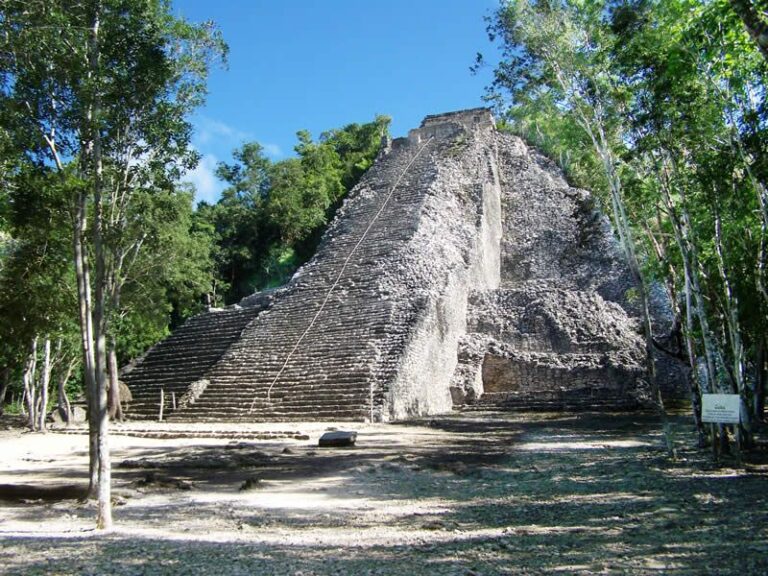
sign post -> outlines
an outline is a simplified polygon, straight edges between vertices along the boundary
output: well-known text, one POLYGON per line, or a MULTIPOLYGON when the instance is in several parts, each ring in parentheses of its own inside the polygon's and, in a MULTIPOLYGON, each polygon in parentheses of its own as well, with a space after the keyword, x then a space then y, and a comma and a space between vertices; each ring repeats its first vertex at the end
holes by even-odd
POLYGON ((741 402, 739 394, 702 394, 702 421, 705 422, 723 424, 736 424, 740 423, 741 402))
MULTIPOLYGON (((738 465, 741 465, 740 431, 738 427, 741 419, 741 399, 739 394, 702 394, 702 422, 707 422, 711 424, 713 433, 712 436, 713 448, 715 455, 715 460, 718 461, 717 450, 714 429, 716 425, 733 424, 736 441, 736 454, 738 465)), ((725 434, 724 430, 721 425, 721 434, 725 434)))

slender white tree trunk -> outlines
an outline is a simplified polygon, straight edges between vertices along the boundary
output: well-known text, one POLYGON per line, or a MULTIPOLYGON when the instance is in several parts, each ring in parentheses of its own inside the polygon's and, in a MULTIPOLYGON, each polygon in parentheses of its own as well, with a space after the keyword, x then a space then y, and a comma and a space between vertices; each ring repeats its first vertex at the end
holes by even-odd
MULTIPOLYGON (((738 394, 742 402, 747 403, 745 380, 746 369, 741 327, 738 315, 738 299, 733 289, 726 266, 725 259, 723 253, 721 217, 718 211, 715 218, 715 243, 718 260, 718 267, 723 284, 725 299, 726 322, 728 329, 728 341, 731 347, 732 367, 735 388, 734 392, 738 394)), ((742 425, 748 433, 751 429, 750 413, 747 409, 742 416, 745 420, 740 424, 734 425, 734 434, 736 442, 736 455, 739 462, 741 458, 742 434, 742 425)))
POLYGON ((36 335, 32 341, 26 363, 23 371, 22 378, 24 389, 24 395, 27 408, 27 419, 29 428, 35 431, 37 423, 37 411, 36 376, 37 354, 37 347, 38 339, 36 335))
POLYGON ((2 372, 2 381, 0 381, 0 415, 4 413, 5 400, 7 392, 10 382, 10 376, 11 372, 9 367, 5 367, 2 372))
POLYGON ((650 309, 648 288, 642 273, 634 244, 634 239, 624 203, 621 179, 617 171, 617 160, 614 156, 604 130, 600 111, 596 109, 593 120, 577 105, 581 117, 582 127, 589 136, 595 151, 601 159, 609 185, 611 195, 614 223, 627 259, 628 264, 638 290, 645 338, 647 378, 653 401, 662 425, 666 447, 669 455, 675 458, 674 432, 666 411, 656 376, 653 339, 653 324, 650 309))
POLYGON ((656 212, 656 219, 660 237, 657 239, 650 227, 646 227, 646 232, 654 247, 658 261, 667 263, 667 276, 666 280, 668 296, 674 308, 675 324, 682 327, 682 332, 690 369, 689 392, 694 420, 701 448, 706 446, 706 433, 701 417, 701 400, 699 382, 699 369, 696 359, 696 347, 695 342, 690 279, 684 266, 684 282, 683 293, 685 300, 685 315, 684 320, 680 307, 677 295, 678 275, 668 256, 669 250, 662 229, 661 207, 657 203, 656 212))
POLYGON ((75 268, 78 292, 78 311, 80 323, 81 343, 83 355, 83 369, 88 413, 89 435, 89 486, 88 493, 90 498, 95 498, 97 493, 98 479, 98 451, 97 430, 95 415, 97 411, 95 403, 97 393, 95 373, 94 340, 92 318, 92 297, 90 277, 90 265, 84 243, 87 231, 87 204, 85 191, 78 190, 76 199, 73 244, 75 258, 75 268))
MULTIPOLYGON (((105 221, 103 191, 103 171, 101 131, 101 106, 100 87, 96 86, 93 98, 91 129, 93 147, 92 152, 94 221, 93 238, 95 273, 93 320, 95 343, 95 375, 96 391, 95 400, 98 447, 98 504, 97 529, 109 529, 112 525, 111 490, 111 465, 109 447, 109 418, 107 397, 108 387, 108 370, 107 339, 108 313, 106 309, 107 285, 106 255, 104 241, 104 225, 105 221)), ((88 49, 89 57, 89 69, 97 80, 99 71, 101 3, 97 0, 93 4, 94 10, 88 49)))
POLYGON ((109 350, 109 402, 110 400, 109 413, 111 418, 116 419, 122 422, 124 418, 122 408, 122 403, 120 395, 119 376, 119 371, 116 351, 115 348, 116 344, 113 336, 109 350))
MULTIPOLYGON (((684 202, 680 207, 681 215, 678 215, 678 210, 672 201, 666 178, 661 178, 661 186, 662 196, 670 218, 674 235, 683 263, 687 293, 687 305, 688 333, 693 334, 693 320, 691 314, 691 293, 695 304, 696 315, 701 331, 705 358, 706 378, 699 381, 703 384, 699 393, 711 393, 716 392, 718 387, 717 354, 716 346, 710 328, 705 306, 705 299, 700 286, 699 277, 698 255, 696 245, 690 238, 692 232, 684 202)), ((711 424, 710 428, 713 454, 716 461, 719 456, 718 427, 711 424)), ((691 365, 696 365, 696 373, 698 376, 698 367, 694 358, 691 365)), ((690 354, 693 348, 692 342, 688 349, 690 354)))
POLYGON ((684 205, 680 209, 683 213, 682 219, 678 214, 678 209, 673 203, 667 182, 662 179, 660 188, 665 206, 669 215, 676 243, 682 259, 688 290, 692 293, 697 317, 702 333, 702 339, 707 370, 704 392, 713 392, 717 382, 716 353, 713 347, 713 338, 711 334, 705 307, 705 300, 701 290, 698 274, 698 257, 695 245, 690 239, 690 228, 684 225, 686 214, 684 205))
POLYGON ((691 373, 691 380, 690 391, 693 414, 699 438, 699 443, 700 447, 706 446, 706 434, 702 420, 701 411, 701 392, 700 388, 701 376, 699 373, 699 367, 696 358, 696 351, 694 337, 694 328, 690 279, 687 270, 684 270, 685 280, 685 300, 686 304, 685 325, 685 330, 684 334, 691 373))
POLYGON ((757 349, 755 361, 755 393, 753 418, 758 421, 763 421, 764 417, 765 397, 766 375, 765 367, 766 361, 766 344, 765 335, 761 335, 757 344, 757 349))
POLYGON ((47 431, 46 423, 48 396, 51 372, 51 343, 50 338, 46 336, 44 341, 43 366, 40 376, 39 390, 38 429, 43 432, 47 431))
POLYGON ((723 284, 726 319, 733 362, 733 373, 736 389, 732 391, 743 395, 745 391, 745 364, 742 332, 738 315, 738 297, 733 289, 731 280, 728 273, 723 252, 721 219, 718 213, 715 218, 715 243, 718 262, 718 267, 723 284))
POLYGON ((57 402, 59 410, 63 412, 63 417, 68 426, 71 422, 72 414, 71 405, 66 392, 66 385, 70 378, 76 364, 76 362, 73 358, 68 364, 66 370, 60 373, 57 380, 58 385, 57 388, 57 402))

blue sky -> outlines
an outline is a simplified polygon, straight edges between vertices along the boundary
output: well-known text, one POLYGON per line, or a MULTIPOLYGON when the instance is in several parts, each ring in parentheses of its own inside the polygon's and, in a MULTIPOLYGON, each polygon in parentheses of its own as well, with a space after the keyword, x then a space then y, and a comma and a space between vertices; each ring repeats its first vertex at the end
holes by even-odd
POLYGON ((211 19, 219 26, 230 48, 228 69, 215 69, 210 79, 208 102, 193 118, 195 128, 194 145, 202 155, 201 165, 186 178, 196 185, 199 199, 216 200, 223 186, 212 174, 218 161, 230 161, 232 150, 245 141, 259 141, 274 160, 292 155, 296 131, 307 128, 313 135, 354 122, 370 121, 377 113, 393 117, 393 136, 405 135, 409 129, 417 126, 425 115, 482 105, 483 88, 489 82, 490 70, 473 77, 468 70, 477 51, 492 55, 483 19, 497 4, 497 0, 218 0, 172 0, 175 14, 197 22, 211 19))

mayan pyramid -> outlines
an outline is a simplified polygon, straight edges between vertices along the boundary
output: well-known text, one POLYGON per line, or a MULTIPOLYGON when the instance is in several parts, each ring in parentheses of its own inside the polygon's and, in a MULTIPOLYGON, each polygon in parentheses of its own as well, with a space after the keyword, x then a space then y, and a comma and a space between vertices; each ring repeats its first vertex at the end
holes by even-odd
MULTIPOLYGON (((588 192, 570 187, 553 163, 526 146, 521 139, 498 131, 488 109, 476 109, 428 117, 406 137, 385 143, 375 163, 348 196, 324 236, 316 255, 282 288, 249 296, 237 305, 196 315, 121 375, 134 397, 126 412, 130 418, 157 419, 162 396, 164 417, 171 421, 391 420, 449 411, 456 406, 564 407, 581 405, 615 407, 632 407, 643 400, 645 354, 631 276, 607 221, 588 192)), ((681 372, 668 358, 658 357, 662 386, 673 387, 681 372)), ((659 332, 667 329, 663 294, 654 301, 659 332)))

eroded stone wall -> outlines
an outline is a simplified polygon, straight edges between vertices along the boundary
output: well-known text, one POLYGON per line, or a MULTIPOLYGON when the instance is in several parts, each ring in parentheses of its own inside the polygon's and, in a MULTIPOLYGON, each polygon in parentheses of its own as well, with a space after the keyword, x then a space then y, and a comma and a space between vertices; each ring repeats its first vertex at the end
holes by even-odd
POLYGON ((495 131, 489 115, 485 113, 467 118, 446 116, 427 118, 424 128, 410 132, 409 141, 421 145, 435 146, 439 151, 434 164, 435 177, 428 190, 421 210, 418 230, 404 247, 399 258, 391 263, 399 271, 390 270, 389 278, 396 279, 391 285, 403 303, 414 301, 422 303, 416 320, 409 328, 408 338, 390 382, 380 380, 379 388, 388 391, 383 411, 384 418, 402 418, 418 414, 445 412, 454 405, 447 384, 456 370, 458 340, 466 333, 467 298, 472 290, 496 288, 500 280, 501 192, 495 155, 487 146, 495 131), (410 279, 403 283, 403 272, 410 279))
MULTIPOLYGON (((459 364, 452 380, 452 394, 456 404, 502 401, 524 407, 526 402, 540 404, 543 399, 584 398, 589 404, 601 398, 622 403, 640 403, 648 397, 644 383, 645 349, 634 282, 609 223, 589 192, 570 187, 554 164, 526 146, 519 138, 497 133, 496 145, 502 188, 501 288, 474 292, 468 301, 468 328, 459 345, 459 364)), ((657 362, 665 389, 684 379, 684 367, 659 353, 657 362)), ((658 289, 654 289, 654 323, 661 334, 668 330, 670 314, 658 289)))

